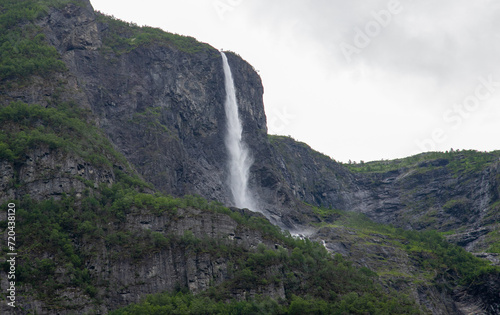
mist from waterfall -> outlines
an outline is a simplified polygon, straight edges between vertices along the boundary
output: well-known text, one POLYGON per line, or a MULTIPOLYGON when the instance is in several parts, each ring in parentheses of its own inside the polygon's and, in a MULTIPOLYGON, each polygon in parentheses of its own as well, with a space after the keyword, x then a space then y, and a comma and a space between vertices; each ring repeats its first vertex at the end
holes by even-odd
POLYGON ((247 147, 242 139, 242 126, 239 115, 234 83, 231 71, 226 55, 222 52, 223 67, 225 78, 226 99, 224 104, 227 122, 227 126, 225 143, 228 153, 228 168, 229 172, 228 183, 232 193, 234 205, 239 208, 247 208, 256 210, 254 201, 249 193, 248 187, 249 169, 253 162, 247 147))

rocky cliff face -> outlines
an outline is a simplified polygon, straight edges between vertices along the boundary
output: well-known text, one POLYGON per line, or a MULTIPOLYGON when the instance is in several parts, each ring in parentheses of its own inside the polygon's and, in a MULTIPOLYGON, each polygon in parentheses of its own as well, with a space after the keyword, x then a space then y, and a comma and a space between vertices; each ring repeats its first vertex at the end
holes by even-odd
MULTIPOLYGON (((465 153, 442 153, 439 158, 424 158, 425 154, 420 158, 421 162, 413 162, 410 166, 398 167, 386 171, 352 172, 342 165, 319 153, 315 152, 303 143, 298 143, 287 137, 272 136, 271 139, 279 181, 296 198, 312 205, 363 213, 375 221, 415 230, 434 229, 450 233, 449 239, 473 252, 481 252, 487 249, 484 236, 498 230, 499 172, 499 162, 497 154, 465 153), (472 170, 467 166, 473 158, 470 154, 484 158, 484 162, 477 162, 472 170)), ((379 162, 387 165, 394 162, 379 162)))
MULTIPOLYGON (((111 144, 126 160, 120 160, 104 144, 94 147, 109 163, 97 163, 90 157, 47 144, 34 145, 16 160, 1 159, 0 164, 0 200, 22 199, 26 195, 37 201, 50 199, 61 200, 67 195, 75 196, 77 207, 84 207, 86 195, 104 199, 106 189, 118 181, 121 173, 135 174, 154 186, 140 188, 147 192, 159 191, 176 196, 195 194, 230 205, 232 200, 227 184, 227 155, 225 145, 224 79, 220 54, 212 47, 186 38, 166 35, 152 28, 139 35, 136 27, 94 12, 89 1, 81 0, 51 9, 34 23, 45 35, 45 41, 56 49, 68 70, 43 77, 33 77, 29 84, 15 82, 1 88, 0 99, 4 105, 18 101, 50 108, 62 103, 71 103, 85 113, 82 117, 89 125, 102 131, 111 144)), ((498 232, 500 183, 498 156, 494 156, 478 168, 470 168, 468 156, 455 153, 440 158, 426 158, 412 164, 378 171, 360 172, 339 163, 288 137, 268 136, 262 95, 263 87, 259 76, 250 65, 235 53, 226 53, 234 78, 243 126, 243 136, 252 153, 254 161, 250 176, 250 189, 259 203, 260 209, 270 221, 293 232, 302 233, 324 242, 327 249, 353 259, 358 265, 372 268, 386 277, 387 287, 396 287, 403 277, 391 275, 379 262, 390 258, 401 274, 410 274, 413 280, 424 277, 402 247, 391 247, 394 240, 373 234, 370 241, 353 236, 360 233, 322 224, 336 221, 315 211, 314 206, 363 213, 375 221, 409 229, 435 229, 448 233, 449 240, 498 265, 498 255, 490 250, 497 239, 498 232)), ((60 305, 88 312, 89 295, 96 294, 105 298, 100 311, 138 301, 141 295, 187 286, 195 293, 232 277, 227 257, 190 249, 189 240, 180 241, 188 230, 196 237, 235 241, 241 248, 254 249, 260 242, 272 249, 275 245, 256 231, 240 226, 229 216, 184 207, 174 216, 156 215, 137 207, 103 228, 106 236, 128 230, 153 243, 152 232, 179 237, 180 243, 169 243, 143 257, 119 257, 128 247, 119 241, 100 240, 94 243, 78 238, 78 247, 86 256, 85 265, 99 283, 97 291, 78 289, 69 293, 57 292, 66 302, 60 305)), ((435 314, 450 314, 471 311, 496 313, 499 307, 496 298, 499 290, 494 277, 463 291, 441 293, 430 283, 417 287, 405 280, 402 288, 435 314)), ((234 292, 235 296, 262 294, 284 298, 284 286, 271 284, 246 292, 234 292)), ((43 313, 52 311, 41 301, 27 299, 23 302, 26 308, 43 313)), ((68 271, 61 267, 57 271, 63 284, 72 283, 64 276, 68 271)), ((53 257, 54 253, 42 252, 41 257, 53 257)), ((34 125, 49 124, 43 121, 35 121, 34 125)))
MULTIPOLYGON (((232 198, 227 194, 226 179, 226 150, 224 144, 225 123, 224 102, 225 96, 221 56, 218 51, 206 44, 200 44, 200 49, 194 52, 187 52, 167 39, 153 39, 146 45, 115 48, 113 40, 117 33, 121 40, 132 43, 135 39, 126 29, 131 26, 125 23, 113 24, 113 20, 96 14, 88 1, 78 1, 59 8, 51 8, 46 16, 35 22, 45 35, 48 43, 56 48, 69 71, 61 74, 57 73, 46 80, 34 78, 29 86, 21 86, 5 90, 2 97, 5 102, 16 100, 47 106, 55 98, 60 101, 77 99, 78 105, 92 111, 92 122, 103 129, 113 143, 149 182, 153 183, 158 189, 176 195, 193 193, 230 203, 232 198)), ((248 143, 261 143, 266 136, 266 121, 262 100, 263 89, 260 79, 251 66, 236 55, 227 53, 234 74, 245 132, 244 136, 248 143)))
POLYGON ((196 193, 228 202, 229 198, 225 195, 224 176, 225 149, 223 139, 224 114, 222 101, 224 97, 221 64, 217 51, 207 46, 207 50, 196 54, 188 54, 168 46, 152 45, 126 53, 103 52, 103 43, 110 26, 98 22, 94 13, 86 8, 78 7, 64 15, 56 11, 50 14, 44 26, 58 40, 53 42, 76 79, 78 88, 82 90, 85 99, 98 119, 98 123, 116 146, 137 168, 139 172, 159 189, 177 195, 196 193), (80 20, 86 26, 80 34, 74 26, 74 20, 80 20), (78 49, 65 43, 74 41, 76 36, 82 44, 78 49))
MULTIPOLYGON (((159 190, 178 196, 195 193, 231 205, 231 197, 226 186, 226 149, 224 145, 225 117, 223 106, 225 95, 221 60, 219 52, 207 44, 196 43, 199 47, 191 51, 171 39, 153 37, 145 43, 134 45, 141 39, 128 29, 134 26, 119 22, 95 13, 88 1, 78 1, 79 5, 70 3, 58 9, 52 8, 45 17, 37 21, 48 42, 56 48, 68 69, 67 73, 55 74, 46 81, 35 77, 29 86, 21 86, 3 91, 3 102, 18 100, 50 106, 51 101, 78 100, 78 106, 91 110, 90 120, 104 131, 113 144, 133 165, 142 176, 159 190)), ((439 227, 443 231, 453 230, 464 225, 483 225, 482 218, 492 222, 491 207, 499 198, 498 161, 490 163, 485 168, 472 171, 455 167, 466 157, 456 154, 447 158, 425 161, 415 166, 398 168, 385 172, 353 173, 344 166, 302 144, 285 137, 274 136, 268 137, 262 96, 263 88, 259 77, 252 67, 236 54, 227 53, 234 77, 245 137, 255 160, 251 172, 251 189, 269 215, 276 217, 286 216, 290 208, 301 207, 302 203, 365 213, 378 222, 393 223, 409 228, 439 227)), ((292 229, 293 223, 289 220, 284 224, 292 229)))
MULTIPOLYGON (((196 293, 206 290, 211 286, 218 285, 235 277, 234 260, 212 250, 202 250, 193 242, 197 239, 209 239, 223 246, 234 246, 247 250, 255 250, 260 243, 273 248, 275 244, 265 239, 260 232, 242 227, 229 216, 195 209, 181 209, 175 214, 155 215, 148 211, 135 210, 128 214, 124 223, 116 225, 110 230, 108 235, 121 235, 119 231, 125 231, 134 238, 132 244, 106 239, 96 240, 82 244, 81 250, 92 254, 85 263, 92 278, 97 280, 96 284, 97 290, 90 295, 85 290, 74 286, 68 272, 67 266, 58 266, 55 273, 61 288, 54 291, 51 304, 37 298, 33 293, 19 288, 26 296, 18 297, 16 313, 3 302, 0 309, 3 314, 24 314, 28 313, 50 314, 96 313, 106 314, 112 309, 138 302, 147 294, 176 290, 180 288, 188 288, 191 292, 196 293), (93 298, 97 295, 103 299, 96 305, 93 298), (141 255, 135 255, 133 250, 141 250, 141 255), (149 246, 155 246, 150 250, 143 250, 149 246), (158 235, 167 235, 167 239, 158 235)), ((261 294, 278 299, 285 299, 283 283, 279 285, 271 284, 265 286, 255 287, 251 290, 238 290, 234 292, 235 299, 242 296, 250 297, 261 294)), ((278 268, 276 274, 281 276, 278 268)))
MULTIPOLYGON (((189 194, 199 194, 209 199, 231 204, 232 198, 227 187, 227 154, 224 142, 226 118, 223 105, 225 98, 221 57, 218 51, 208 45, 202 44, 201 49, 195 52, 186 52, 170 43, 156 42, 136 48, 126 47, 125 51, 109 48, 113 43, 111 37, 122 30, 111 25, 108 19, 95 14, 88 3, 84 6, 69 5, 60 10, 53 10, 38 24, 44 29, 51 44, 55 46, 69 69, 68 79, 79 94, 80 101, 92 110, 97 124, 102 128, 119 151, 123 153, 145 179, 160 190, 178 196, 189 194)), ((243 138, 250 148, 254 161, 251 171, 250 188, 265 213, 277 223, 287 227, 281 221, 283 211, 297 205, 297 200, 291 197, 290 189, 276 189, 279 182, 274 166, 275 162, 267 137, 266 118, 262 99, 263 89, 260 78, 251 66, 234 53, 228 53, 228 60, 232 69, 243 127, 243 138)), ((123 38, 133 41, 133 36, 124 31, 123 38)))

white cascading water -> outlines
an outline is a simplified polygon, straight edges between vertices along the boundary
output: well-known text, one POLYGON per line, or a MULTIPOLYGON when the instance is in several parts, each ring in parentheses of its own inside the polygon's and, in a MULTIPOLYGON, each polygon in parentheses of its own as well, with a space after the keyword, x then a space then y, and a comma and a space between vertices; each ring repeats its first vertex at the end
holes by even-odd
POLYGON ((249 193, 248 188, 249 169, 253 161, 245 144, 242 139, 242 126, 238 112, 238 104, 236 98, 235 88, 231 71, 226 55, 222 52, 223 67, 225 78, 226 99, 224 104, 227 122, 227 126, 225 142, 229 156, 229 174, 228 183, 233 196, 234 205, 239 208, 248 208, 256 211, 255 206, 252 198, 249 193))

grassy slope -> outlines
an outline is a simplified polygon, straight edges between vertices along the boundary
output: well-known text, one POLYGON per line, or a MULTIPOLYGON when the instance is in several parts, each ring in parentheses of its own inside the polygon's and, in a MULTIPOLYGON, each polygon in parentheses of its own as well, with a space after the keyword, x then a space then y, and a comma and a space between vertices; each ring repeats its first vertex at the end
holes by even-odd
MULTIPOLYGON (((362 214, 328 209, 315 208, 315 212, 329 221, 318 224, 320 228, 331 228, 335 229, 342 228, 349 230, 353 233, 345 233, 352 243, 358 245, 362 244, 369 245, 375 243, 393 247, 403 251, 419 264, 421 268, 415 278, 420 278, 429 273, 436 276, 429 279, 433 281, 441 275, 445 275, 450 278, 455 285, 468 285, 486 273, 499 272, 499 268, 491 266, 487 261, 477 258, 460 247, 447 242, 443 234, 435 231, 408 231, 388 225, 374 223, 362 214)), ((397 270, 402 266, 385 265, 381 268, 397 270)))
MULTIPOLYGON (((446 168, 453 175, 458 178, 473 174, 477 174, 500 160, 500 151, 484 152, 479 152, 474 150, 450 151, 448 152, 432 152, 424 153, 402 159, 383 161, 376 161, 357 164, 344 164, 349 170, 355 173, 382 173, 400 169, 415 170, 420 172, 440 168, 446 168)), ((485 220, 492 230, 486 237, 484 241, 485 246, 484 251, 492 253, 500 253, 500 243, 498 217, 500 213, 500 200, 489 206, 486 210, 487 212, 485 220)), ((450 200, 443 206, 443 210, 451 209, 458 206, 462 203, 467 207, 467 203, 462 200, 450 200)), ((496 175, 496 182, 500 184, 500 175, 496 175)), ((495 192, 499 195, 500 191, 495 192)))
POLYGON ((59 7, 71 2, 78 3, 74 1, 64 0, 0 0, 0 82, 3 86, 8 80, 24 80, 34 75, 46 76, 51 73, 63 71, 67 68, 60 59, 55 48, 47 44, 44 34, 42 34, 40 28, 32 22, 48 13, 49 7, 59 7))
POLYGON ((347 168, 353 172, 358 173, 387 172, 404 168, 411 169, 423 166, 434 167, 430 162, 441 160, 446 160, 449 164, 446 166, 455 174, 478 171, 483 169, 493 162, 497 161, 500 157, 500 151, 486 152, 480 152, 473 150, 458 150, 449 152, 428 152, 405 158, 392 160, 387 160, 367 162, 352 164, 344 164, 347 168))
POLYGON ((195 38, 166 32, 160 29, 146 26, 140 27, 133 23, 128 23, 102 13, 97 13, 98 22, 105 24, 107 28, 103 35, 104 52, 111 52, 117 55, 127 53, 141 46, 153 45, 161 45, 175 48, 183 52, 191 54, 210 50, 214 50, 210 45, 197 41, 195 38))

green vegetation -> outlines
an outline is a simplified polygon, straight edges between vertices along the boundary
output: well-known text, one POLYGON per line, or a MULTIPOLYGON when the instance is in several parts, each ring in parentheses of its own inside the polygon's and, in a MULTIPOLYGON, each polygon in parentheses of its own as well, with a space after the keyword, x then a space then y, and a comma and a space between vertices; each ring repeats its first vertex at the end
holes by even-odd
MULTIPOLYGON (((188 257, 207 253, 212 261, 222 258, 227 265, 227 279, 195 296, 179 285, 178 290, 145 297, 141 303, 116 310, 113 314, 419 314, 419 310, 409 297, 381 285, 378 280, 381 275, 404 276, 401 272, 390 270, 379 274, 367 268, 355 266, 340 255, 331 256, 322 245, 308 240, 300 240, 283 231, 258 214, 234 211, 218 203, 196 196, 177 198, 162 193, 151 193, 155 187, 143 181, 129 168, 126 159, 116 151, 101 130, 91 124, 91 113, 82 109, 74 102, 62 102, 54 95, 47 101, 48 107, 14 101, 0 107, 0 159, 13 165, 15 175, 10 184, 15 188, 22 188, 18 172, 30 151, 41 147, 50 149, 52 153, 78 157, 113 174, 113 184, 96 183, 81 176, 67 175, 84 184, 86 189, 67 193, 48 200, 36 200, 27 195, 16 202, 17 264, 16 282, 21 293, 31 295, 56 310, 71 308, 58 292, 70 288, 85 295, 92 303, 101 304, 109 286, 87 263, 98 257, 112 263, 124 259, 139 264, 161 250, 177 250, 188 257), (190 216, 196 217, 200 212, 222 214, 232 218, 238 225, 237 229, 257 232, 267 242, 251 249, 238 246, 236 241, 196 236, 188 229, 181 235, 167 226, 190 216), (127 226, 127 217, 144 213, 166 218, 165 233, 127 226), (285 298, 277 300, 262 295, 270 288, 284 288, 285 298), (248 296, 240 301, 234 299, 235 293, 248 296), (99 257, 105 252, 106 258, 99 257)), ((499 272, 484 261, 449 243, 437 232, 412 232, 374 223, 361 214, 314 207, 314 212, 324 220, 318 227, 342 227, 350 229, 360 238, 376 233, 385 236, 398 248, 405 251, 436 283, 443 278, 456 285, 467 286, 476 282, 484 275, 499 272)), ((55 48, 49 45, 36 21, 49 12, 49 7, 60 7, 78 1, 60 0, 0 0, 0 84, 12 81, 22 82, 34 75, 44 76, 67 69, 55 48)), ((211 47, 190 37, 167 33, 155 28, 133 25, 99 13, 98 22, 108 26, 103 35, 105 53, 120 55, 148 45, 165 45, 186 53, 208 52, 211 47)), ((403 167, 420 168, 447 167, 454 173, 478 171, 499 157, 499 152, 485 153, 462 151, 446 153, 429 153, 401 160, 374 162, 346 166, 354 172, 383 172, 403 167)), ((136 114, 136 121, 151 123, 153 131, 168 132, 168 127, 161 124, 159 107, 136 114)), ((310 149, 307 145, 286 137, 269 136, 270 143, 279 150, 310 149)), ((468 206, 464 200, 451 200, 442 207, 447 212, 460 211, 468 206)), ((491 233, 491 252, 500 252, 498 231, 491 233)), ((315 158, 331 159, 315 151, 315 158)), ((6 272, 10 268, 5 261, 0 266, 6 272)), ((1 221, 0 228, 5 230, 8 221, 1 221)), ((2 247, 2 254, 6 257, 7 249, 2 247)))
POLYGON ((404 246, 415 257, 419 257, 419 261, 423 268, 437 270, 439 274, 450 278, 454 284, 465 286, 471 284, 482 277, 484 274, 500 272, 500 268, 491 266, 488 261, 480 259, 471 254, 461 247, 447 242, 441 234, 435 231, 418 232, 414 231, 404 231, 402 230, 398 232, 410 242, 404 246), (429 255, 417 255, 424 252, 429 255))
POLYGON ((454 214, 459 215, 461 214, 463 216, 467 214, 471 206, 470 202, 468 199, 464 198, 459 198, 461 199, 452 199, 446 202, 442 207, 445 212, 452 213, 456 213, 454 214))
MULTIPOLYGON (((17 283, 30 285, 38 294, 38 298, 49 301, 55 298, 54 292, 58 289, 64 288, 68 285, 81 288, 83 291, 91 287, 92 283, 84 263, 86 255, 74 245, 75 238, 92 237, 93 235, 83 235, 89 232, 86 228, 89 224, 88 220, 90 213, 82 213, 74 209, 74 197, 63 196, 61 201, 48 200, 37 202, 26 196, 22 201, 16 201, 17 208, 16 215, 17 222, 16 227, 17 234, 23 236, 17 238, 18 258, 19 263, 16 272, 17 283), (57 266, 61 266, 71 283, 56 282, 55 278, 57 266)), ((94 235, 102 234, 102 229, 96 229, 94 235)), ((8 271, 8 264, 3 263, 3 269, 8 271)))
MULTIPOLYGON (((490 208, 488 212, 488 216, 487 220, 493 223, 489 226, 491 227, 491 232, 486 235, 486 244, 490 244, 486 251, 487 252, 500 254, 500 199, 490 206, 490 208)), ((497 175, 497 184, 499 183, 500 175, 497 175)), ((500 185, 498 185, 496 190, 500 189, 500 185)), ((498 191, 496 193, 498 197, 498 191)))
MULTIPOLYGON (((0 81, 13 80, 25 80, 34 74, 44 77, 52 73, 65 71, 66 67, 55 48, 48 43, 42 29, 34 23, 49 12, 49 8, 60 8, 70 3, 77 5, 82 5, 80 1, 68 0, 0 0, 0 81)), ((108 25, 108 30, 104 35, 104 42, 105 48, 117 54, 129 52, 138 47, 151 44, 171 46, 188 53, 195 53, 212 49, 208 44, 201 43, 191 37, 168 33, 154 27, 142 27, 121 21, 103 14, 98 14, 99 21, 108 25)))
POLYGON ((78 117, 86 117, 88 113, 77 108, 75 103, 58 103, 56 108, 45 108, 35 104, 29 105, 20 101, 11 103, 4 107, 0 108, 0 123, 2 127, 0 131, 0 157, 15 162, 19 162, 24 154, 30 149, 41 144, 47 145, 52 149, 61 149, 67 152, 72 152, 82 157, 89 162, 101 165, 111 166, 111 160, 118 161, 127 166, 126 160, 114 150, 110 142, 99 129, 83 121, 78 117))
POLYGON ((491 253, 495 253, 500 254, 500 230, 496 230, 488 234, 489 241, 492 243, 488 249, 487 248, 487 252, 491 253))
POLYGON ((160 29, 146 26, 140 27, 135 24, 122 21, 113 17, 98 12, 98 18, 99 22, 107 25, 108 29, 103 35, 103 42, 106 51, 111 51, 118 55, 127 53, 139 47, 152 44, 170 46, 187 53, 196 53, 206 51, 213 49, 207 44, 199 42, 194 37, 180 35, 166 32, 160 29))
MULTIPOLYGON (((371 235, 383 235, 391 240, 392 245, 405 250, 409 256, 419 263, 423 272, 428 271, 434 273, 434 279, 438 279, 442 276, 446 278, 453 284, 466 286, 471 284, 486 274, 500 272, 500 268, 491 266, 488 261, 480 259, 471 254, 461 247, 450 243, 443 236, 443 234, 436 231, 411 231, 393 227, 394 226, 375 223, 362 214, 337 210, 329 210, 317 208, 313 208, 315 212, 324 218, 333 215, 336 219, 332 222, 319 224, 321 226, 340 227, 340 226, 349 228, 360 237, 371 235)), ((449 202, 452 206, 458 204, 455 202, 449 202)))
POLYGON ((48 44, 40 28, 34 24, 34 21, 47 13, 49 7, 59 7, 67 3, 75 1, 53 0, 38 1, 32 0, 0 0, 0 82, 9 79, 25 79, 32 75, 45 75, 49 73, 58 72, 65 70, 66 66, 60 59, 59 55, 54 47, 48 44))
POLYGON ((405 301, 392 300, 390 304, 385 305, 371 296, 360 297, 357 293, 348 294, 340 301, 336 303, 329 303, 323 300, 293 295, 290 303, 280 303, 268 297, 263 297, 242 301, 233 300, 229 302, 218 301, 203 294, 194 295, 184 292, 167 293, 149 296, 141 303, 132 305, 125 308, 110 312, 111 315, 154 314, 244 314, 292 314, 297 315, 320 314, 401 314, 420 314, 417 310, 408 306, 405 301))
MULTIPOLYGON (((177 240, 197 253, 209 253, 214 257, 232 257, 231 279, 204 292, 194 295, 184 290, 153 295, 144 298, 142 302, 112 312, 112 314, 153 314, 157 313, 182 314, 342 314, 416 314, 420 312, 403 294, 387 295, 375 281, 377 274, 366 268, 357 268, 337 254, 332 258, 320 244, 306 240, 295 239, 278 231, 266 221, 267 229, 277 231, 273 234, 273 240, 286 246, 270 249, 261 244, 256 251, 246 251, 233 245, 212 239, 196 239, 190 232, 177 240), (232 298, 233 292, 254 290, 269 285, 277 286, 283 285, 286 295, 284 300, 274 300, 258 295, 237 301, 232 298)), ((448 243, 441 234, 433 231, 424 232, 406 231, 385 225, 374 223, 361 214, 316 208, 317 213, 328 216, 333 212, 338 220, 334 224, 351 228, 357 233, 368 235, 373 234, 389 236, 394 245, 407 252, 411 259, 416 262, 429 277, 429 284, 439 285, 443 278, 455 285, 468 286, 479 281, 483 275, 500 272, 498 268, 492 267, 485 261, 475 257, 459 247, 448 243)), ((417 281, 410 276, 393 270, 381 274, 407 278, 405 281, 417 281)), ((243 224, 251 222, 247 220, 243 224)))
MULTIPOLYGON (((109 187, 103 184, 93 193, 90 189, 80 198, 75 195, 63 195, 61 200, 34 201, 28 196, 18 202, 18 234, 23 235, 19 244, 19 282, 32 286, 40 299, 58 306, 58 301, 52 299, 56 290, 69 286, 78 288, 92 299, 98 302, 103 284, 82 264, 97 254, 103 241, 112 259, 131 259, 138 262, 164 247, 182 247, 189 256, 207 252, 214 259, 224 257, 230 261, 229 280, 195 296, 181 288, 178 292, 168 292, 146 297, 142 302, 116 311, 111 314, 153 314, 157 313, 182 314, 225 314, 235 312, 239 314, 341 314, 346 312, 352 314, 419 314, 418 310, 405 295, 385 292, 376 280, 377 274, 369 269, 356 267, 338 255, 331 257, 319 243, 293 238, 256 214, 234 212, 220 204, 195 196, 180 198, 159 194, 141 193, 142 182, 116 170, 118 182, 109 187), (148 230, 131 231, 119 227, 127 215, 139 211, 145 211, 161 215, 168 215, 172 221, 179 220, 178 209, 192 208, 229 215, 243 227, 258 230, 268 239, 282 245, 271 249, 261 244, 254 250, 246 250, 227 239, 197 238, 187 230, 182 236, 155 232, 148 230), (233 300, 232 293, 240 291, 258 290, 270 285, 284 287, 286 295, 284 300, 275 300, 257 295, 241 301, 233 300), (58 278, 63 271, 68 283, 54 281, 58 265, 58 278), (82 243, 93 244, 84 248, 75 246, 82 243), (54 257, 50 259, 37 258, 47 256, 54 257)), ((424 232, 406 231, 389 226, 373 223, 363 215, 335 210, 315 209, 319 214, 327 216, 333 213, 337 219, 333 224, 350 228, 362 234, 374 233, 391 236, 395 245, 405 250, 423 269, 434 275, 436 281, 444 277, 457 285, 466 286, 478 280, 482 275, 500 271, 458 247, 450 244, 437 232, 424 232)))
MULTIPOLYGON (((117 182, 110 187, 103 184, 96 190, 87 189, 81 197, 75 193, 62 195, 60 200, 51 199, 39 201, 33 200, 28 194, 21 200, 12 200, 16 205, 16 232, 20 236, 15 244, 18 249, 18 262, 16 274, 19 285, 28 285, 33 288, 37 298, 57 306, 61 301, 57 300, 56 290, 69 287, 78 288, 84 292, 91 298, 99 299, 97 288, 104 285, 93 277, 83 262, 97 255, 99 246, 108 246, 111 258, 119 259, 130 258, 134 260, 144 259, 147 255, 162 247, 190 243, 186 238, 165 235, 148 230, 142 231, 130 231, 122 227, 115 229, 111 223, 121 226, 127 214, 137 210, 148 211, 161 215, 175 216, 178 207, 188 208, 193 207, 210 211, 229 211, 218 204, 208 202, 200 197, 188 196, 184 198, 174 198, 170 196, 158 194, 152 195, 139 192, 149 185, 115 168, 117 182), (84 248, 75 244, 87 244, 84 248), (55 282, 56 278, 65 280, 55 282)), ((1 268, 8 271, 9 263, 4 263, 1 268)), ((0 226, 6 228, 6 222, 2 221, 0 226)), ((7 209, 6 203, 2 209, 7 209)))
MULTIPOLYGON (((355 267, 339 255, 332 258, 321 244, 306 240, 301 240, 282 233, 274 235, 278 242, 287 246, 270 249, 261 243, 254 252, 246 250, 221 240, 209 239, 197 239, 190 233, 186 233, 179 241, 196 253, 209 253, 214 257, 230 257, 232 267, 229 271, 231 278, 219 285, 211 287, 206 291, 197 295, 193 295, 185 290, 164 293, 148 296, 141 302, 110 313, 113 314, 252 314, 344 314, 419 314, 419 309, 405 296, 392 291, 389 295, 375 281, 377 275, 368 269, 355 267), (283 300, 274 300, 259 295, 240 301, 234 300, 233 292, 259 290, 268 286, 275 287, 283 286, 286 295, 283 300)), ((264 231, 277 228, 267 223, 268 227, 264 231)))
POLYGON ((387 172, 397 170, 403 168, 421 168, 444 167, 448 168, 453 174, 461 174, 481 170, 491 163, 499 159, 500 155, 500 151, 495 151, 487 153, 473 150, 464 150, 460 151, 441 152, 432 152, 424 153, 401 159, 376 161, 370 162, 355 163, 343 164, 350 170, 358 173, 381 172, 387 172))
MULTIPOLYGON (((60 151, 71 152, 89 159, 92 163, 112 168, 117 180, 113 185, 101 185, 96 188, 93 183, 81 179, 88 187, 81 197, 74 193, 62 196, 60 200, 35 201, 28 196, 18 202, 19 234, 24 236, 19 244, 19 281, 34 288, 38 298, 57 307, 62 307, 61 301, 54 300, 56 290, 68 287, 77 288, 96 303, 102 298, 104 283, 92 275, 83 262, 99 254, 99 247, 106 246, 111 260, 130 259, 137 263, 163 248, 182 248, 187 255, 206 253, 214 259, 224 257, 230 266, 229 280, 195 296, 183 291, 149 297, 142 303, 117 311, 117 314, 163 312, 196 313, 201 303, 215 313, 233 312, 299 314, 306 310, 315 313, 418 313, 417 308, 403 295, 384 291, 377 281, 377 274, 369 269, 355 267, 340 256, 331 257, 321 245, 307 240, 298 240, 285 233, 261 216, 248 212, 234 212, 218 203, 195 196, 176 198, 167 195, 145 193, 151 186, 112 165, 109 161, 125 160, 112 147, 101 133, 77 117, 88 115, 70 103, 52 104, 57 108, 45 108, 20 102, 13 102, 0 110, 0 121, 4 126, 1 136, 0 151, 1 157, 15 163, 28 150, 43 144, 60 151), (240 227, 259 231, 265 239, 280 246, 271 249, 261 245, 255 250, 245 250, 226 239, 196 238, 190 230, 181 235, 154 232, 150 230, 130 230, 125 228, 125 220, 128 215, 144 211, 160 216, 168 216, 171 221, 180 220, 179 210, 190 208, 227 215, 237 222, 240 227), (270 286, 283 286, 286 293, 285 300, 277 301, 257 296, 241 301, 233 301, 233 292, 256 290, 270 286), (83 248, 74 244, 90 244, 83 248), (61 272, 66 280, 60 282, 61 272)), ((459 285, 471 284, 482 275, 498 271, 459 248, 449 244, 436 232, 416 233, 373 223, 361 214, 345 212, 329 209, 313 208, 318 215, 329 222, 323 226, 342 226, 351 228, 360 234, 378 233, 391 236, 397 246, 403 249, 431 275, 442 276, 459 285)), ((450 202, 447 207, 453 208, 460 203, 450 202)))
MULTIPOLYGON (((57 290, 69 287, 78 288, 97 304, 102 296, 102 289, 107 286, 88 270, 85 263, 100 253, 100 248, 106 246, 110 260, 127 259, 139 262, 161 248, 181 248, 188 256, 207 252, 214 259, 221 257, 228 259, 230 279, 198 296, 193 296, 185 292, 148 297, 145 304, 131 306, 127 311, 148 313, 154 309, 183 312, 204 303, 216 312, 234 309, 251 311, 257 309, 273 312, 277 310, 294 314, 305 307, 324 313, 347 310, 355 311, 360 314, 391 310, 395 313, 418 313, 414 305, 404 295, 388 295, 375 281, 376 274, 365 268, 357 268, 337 254, 333 259, 320 244, 305 240, 295 239, 261 217, 250 212, 246 213, 233 212, 220 204, 195 196, 176 198, 160 194, 147 194, 140 192, 144 184, 137 186, 140 181, 116 170, 117 182, 109 187, 103 184, 96 190, 87 190, 80 198, 75 194, 63 195, 60 200, 35 201, 28 196, 15 202, 17 206, 17 233, 23 236, 18 242, 18 285, 30 285, 38 298, 56 307, 62 307, 61 301, 57 299, 57 290), (142 229, 134 230, 125 229, 124 220, 127 215, 144 211, 170 217, 170 221, 180 220, 178 213, 181 208, 227 214, 237 221, 241 227, 257 230, 267 239, 283 245, 270 249, 261 244, 254 250, 247 250, 226 239, 196 238, 192 232, 186 231, 183 235, 165 234, 142 229), (287 294, 285 301, 273 301, 268 298, 258 298, 240 302, 225 303, 233 291, 258 289, 270 285, 283 285, 287 294), (82 247, 75 244, 88 244, 82 247)), ((3 264, 4 271, 9 268, 8 264, 3 264)))
POLYGON ((361 213, 331 209, 316 207, 311 206, 314 212, 320 216, 325 222, 316 225, 320 227, 323 226, 338 227, 340 226, 352 228, 358 231, 366 234, 371 233, 378 233, 388 235, 397 234, 398 229, 391 225, 387 225, 376 223, 371 220, 365 215, 361 213), (334 218, 334 221, 330 220, 329 219, 334 218))

